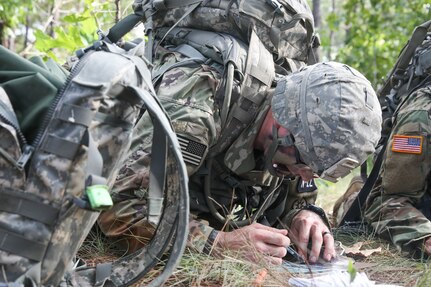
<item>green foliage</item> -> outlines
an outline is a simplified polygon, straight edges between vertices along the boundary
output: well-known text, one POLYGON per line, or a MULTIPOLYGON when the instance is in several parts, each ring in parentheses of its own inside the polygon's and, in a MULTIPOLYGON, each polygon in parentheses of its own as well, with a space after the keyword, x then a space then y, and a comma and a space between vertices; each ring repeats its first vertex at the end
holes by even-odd
POLYGON ((354 280, 357 274, 357 272, 354 266, 352 261, 349 261, 347 268, 347 272, 349 273, 350 277, 350 282, 351 284, 354 280))
POLYGON ((431 19, 431 10, 429 0, 388 0, 384 1, 368 0, 346 0, 343 6, 343 13, 339 15, 330 14, 327 19, 329 29, 336 31, 346 30, 346 34, 343 47, 338 52, 336 59, 338 61, 344 62, 360 70, 377 88, 394 64, 400 51, 409 38, 415 26, 431 19))
MULTIPOLYGON (((112 23, 114 18, 112 13, 101 13, 101 11, 113 11, 112 2, 84 0, 83 9, 77 10, 76 13, 69 13, 63 16, 59 19, 60 25, 54 26, 52 36, 40 29, 35 30, 35 35, 36 39, 35 46, 44 55, 61 62, 68 56, 72 54, 78 49, 89 46, 98 39, 98 30, 101 29, 100 23, 112 23)), ((76 9, 76 2, 71 6, 69 11, 76 9)))
POLYGON ((0 3, 0 43, 24 56, 37 54, 43 57, 49 57, 61 62, 71 55, 78 49, 91 45, 98 37, 98 30, 105 32, 115 23, 116 19, 131 12, 131 5, 134 1, 82 0, 71 1, 57 0, 7 0, 0 3))

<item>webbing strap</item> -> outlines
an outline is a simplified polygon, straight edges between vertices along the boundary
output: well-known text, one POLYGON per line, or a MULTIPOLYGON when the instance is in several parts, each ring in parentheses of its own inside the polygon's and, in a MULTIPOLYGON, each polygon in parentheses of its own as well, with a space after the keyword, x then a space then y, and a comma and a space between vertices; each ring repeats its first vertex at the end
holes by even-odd
POLYGON ((159 69, 153 73, 152 77, 152 81, 154 85, 158 82, 163 75, 169 70, 173 69, 177 67, 196 67, 204 63, 201 59, 195 58, 189 58, 173 64, 168 64, 164 65, 159 69))
MULTIPOLYGON (((103 158, 94 140, 91 135, 87 129, 85 137, 88 142, 87 141, 88 151, 88 158, 87 162, 86 171, 85 169, 87 175, 93 175, 98 176, 102 175, 103 165, 103 158)), ((92 185, 95 183, 92 183, 88 185, 92 185)))
POLYGON ((186 44, 181 44, 170 50, 181 53, 189 58, 195 58, 204 61, 206 60, 206 57, 196 49, 190 45, 186 44))
POLYGON ((341 221, 340 220, 339 226, 343 226, 348 222, 352 222, 359 221, 363 218, 362 213, 364 204, 376 181, 378 177, 381 165, 383 160, 383 156, 385 153, 388 138, 384 142, 381 150, 375 162, 372 170, 364 185, 353 202, 351 206, 346 213, 341 221))
POLYGON ((19 191, 13 190, 2 189, 0 192, 1 201, 0 199, 0 211, 21 215, 23 216, 51 226, 55 225, 58 215, 60 210, 59 209, 47 204, 33 200, 29 197, 25 197, 25 195, 19 191))
POLYGON ((195 3, 190 7, 189 8, 179 20, 173 25, 169 29, 159 42, 157 44, 154 50, 157 51, 157 50, 159 46, 164 40, 167 35, 184 19, 188 16, 201 4, 202 0, 195 3))
POLYGON ((72 160, 76 154, 77 151, 80 145, 80 143, 71 142, 71 141, 60 138, 53 135, 48 135, 41 148, 44 151, 50 153, 72 160))
POLYGON ((95 274, 96 272, 95 286, 104 286, 105 281, 110 278, 112 270, 112 262, 106 262, 108 263, 104 263, 96 265, 96 269, 95 274))
POLYGON ((28 239, 21 235, 4 229, 0 228, 0 250, 12 253, 32 260, 39 261, 43 259, 48 243, 43 243, 37 242, 33 240, 28 239))
POLYGON ((157 224, 162 211, 163 204, 163 193, 165 185, 165 170, 167 154, 167 142, 165 134, 158 120, 159 119, 154 119, 154 123, 152 149, 152 158, 150 166, 149 187, 149 194, 148 198, 149 204, 148 213, 150 222, 157 224))
POLYGON ((90 109, 79 106, 72 105, 68 104, 64 104, 61 108, 61 112, 59 114, 58 118, 64 121, 68 122, 75 123, 88 127, 92 121, 94 112, 90 109))

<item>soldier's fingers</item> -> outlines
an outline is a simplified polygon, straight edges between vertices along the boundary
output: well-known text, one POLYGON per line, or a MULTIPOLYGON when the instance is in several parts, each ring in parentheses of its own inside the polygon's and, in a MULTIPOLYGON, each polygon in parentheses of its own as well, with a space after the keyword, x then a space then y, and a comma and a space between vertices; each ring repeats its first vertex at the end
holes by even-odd
POLYGON ((253 223, 253 224, 249 226, 251 226, 255 227, 255 228, 269 231, 279 233, 285 235, 287 235, 288 231, 285 229, 281 229, 275 228, 261 224, 257 223, 253 223))
POLYGON ((329 261, 333 258, 335 257, 334 239, 332 235, 328 230, 321 235, 323 236, 324 248, 323 258, 327 261, 329 261))
POLYGON ((273 230, 258 230, 256 234, 253 236, 252 241, 254 238, 255 242, 263 242, 264 244, 268 244, 285 248, 285 247, 290 245, 290 239, 286 236, 284 234, 280 234, 272 231, 273 230))
POLYGON ((286 255, 287 251, 285 247, 276 246, 269 244, 258 244, 257 247, 258 251, 263 254, 266 255, 273 257, 280 258, 284 257, 286 255))
POLYGON ((290 235, 291 239, 293 240, 298 250, 298 252, 303 258, 307 258, 307 250, 310 236, 310 232, 311 224, 306 218, 302 218, 300 219, 295 221, 294 224, 295 225, 292 229, 290 235), (294 229, 295 233, 293 234, 292 230, 293 231, 294 229))
POLYGON ((309 257, 309 262, 312 263, 316 263, 319 256, 323 241, 323 236, 321 232, 321 229, 316 226, 317 225, 312 225, 310 231, 311 241, 311 249, 309 257))

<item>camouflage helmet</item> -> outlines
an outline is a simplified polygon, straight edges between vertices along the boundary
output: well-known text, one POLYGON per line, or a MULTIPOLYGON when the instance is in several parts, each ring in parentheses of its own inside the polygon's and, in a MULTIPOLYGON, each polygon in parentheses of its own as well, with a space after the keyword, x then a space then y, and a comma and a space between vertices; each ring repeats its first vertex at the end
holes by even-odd
POLYGON ((369 81, 357 70, 344 64, 333 62, 325 62, 305 67, 297 72, 282 78, 277 84, 272 101, 272 110, 274 118, 278 123, 290 131, 294 139, 294 143, 300 154, 301 160, 323 178, 335 182, 339 178, 345 176, 354 168, 360 165, 374 151, 380 137, 382 120, 381 109, 377 96, 369 81))

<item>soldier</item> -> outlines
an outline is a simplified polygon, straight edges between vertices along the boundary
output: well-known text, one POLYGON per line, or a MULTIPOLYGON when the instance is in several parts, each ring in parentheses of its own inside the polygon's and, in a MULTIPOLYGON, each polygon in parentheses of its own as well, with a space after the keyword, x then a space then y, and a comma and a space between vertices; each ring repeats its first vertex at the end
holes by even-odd
MULTIPOLYGON (((356 70, 346 65, 330 62, 317 64, 305 68, 278 81, 276 88, 261 92, 265 98, 254 119, 223 153, 213 156, 208 150, 217 144, 222 133, 219 113, 214 104, 217 77, 209 66, 202 65, 196 68, 184 67, 174 68, 167 72, 155 88, 162 104, 169 115, 181 146, 189 176, 190 202, 193 218, 190 223, 189 246, 201 252, 217 254, 225 250, 241 250, 244 256, 257 261, 256 253, 262 253, 271 263, 280 264, 291 241, 295 244, 300 254, 311 263, 318 261, 323 243, 325 247, 322 257, 328 261, 335 257, 334 242, 324 211, 309 203, 314 203, 316 194, 315 187, 298 191, 298 178, 309 185, 317 176, 333 180, 348 173, 372 154, 380 136, 381 116, 380 106, 374 91, 369 82, 356 70), (222 214, 227 225, 236 226, 229 218, 236 215, 235 210, 229 214, 230 207, 239 201, 243 208, 240 213, 255 213, 233 230, 224 229, 222 221, 214 219, 222 214), (215 212, 210 206, 213 200, 217 202, 215 212), (206 192, 211 189, 210 197, 206 192), (307 250, 310 242, 311 250, 307 250)), ((126 238, 130 252, 145 243, 145 239, 151 238, 153 228, 146 218, 147 211, 146 202, 152 139, 151 120, 145 114, 138 123, 130 155, 122 169, 114 188, 115 207, 101 215, 99 224, 106 236, 126 238)), ((181 54, 159 48, 155 69, 167 62, 174 63, 182 58, 181 54)))
POLYGON ((431 148, 431 84, 430 80, 431 62, 431 21, 427 21, 415 28, 410 39, 400 53, 399 57, 382 87, 379 94, 381 99, 385 98, 384 121, 382 139, 388 139, 383 153, 379 154, 374 168, 365 188, 361 190, 365 180, 359 177, 353 179, 347 191, 336 203, 333 211, 338 224, 356 220, 360 218, 359 212, 377 235, 390 241, 399 249, 409 252, 412 256, 421 256, 425 253, 431 256, 431 197, 430 193, 431 177, 431 148), (374 174, 377 179, 373 182, 374 174))
MULTIPOLYGON (((431 118, 431 84, 430 83, 417 90, 404 101, 398 110, 385 152, 379 177, 366 201, 365 210, 365 218, 377 235, 390 241, 400 249, 414 253, 422 251, 431 256, 431 207, 430 184, 431 158, 430 154, 431 118)), ((363 185, 357 183, 351 186, 346 193, 338 202, 337 206, 342 205, 342 209, 334 208, 334 212, 340 220, 351 204, 352 200, 363 185)))

